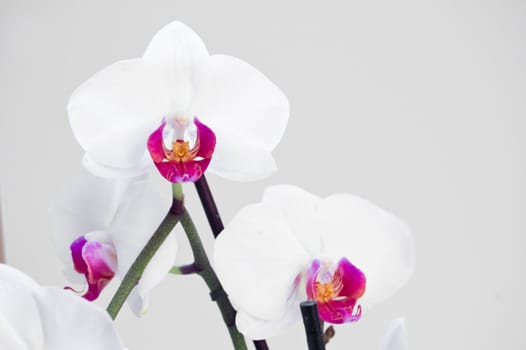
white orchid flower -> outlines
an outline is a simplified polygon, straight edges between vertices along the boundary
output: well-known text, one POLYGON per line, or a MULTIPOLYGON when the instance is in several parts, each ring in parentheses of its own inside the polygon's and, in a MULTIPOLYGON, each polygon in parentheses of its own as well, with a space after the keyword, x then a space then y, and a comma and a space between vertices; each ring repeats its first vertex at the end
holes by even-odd
POLYGON ((289 107, 287 98, 273 83, 255 68, 237 58, 225 55, 210 55, 200 37, 187 26, 179 22, 172 22, 164 27, 154 36, 142 57, 118 62, 100 71, 76 89, 69 101, 68 109, 71 126, 75 136, 85 151, 84 164, 94 174, 105 177, 127 177, 145 173, 153 162, 163 177, 172 182, 196 181, 208 167, 211 172, 229 179, 245 181, 259 179, 269 175, 277 168, 271 153, 280 140, 288 121, 289 107))
POLYGON ((95 305, 65 290, 51 287, 42 287, 25 274, 4 264, 0 264, 0 349, 11 350, 106 350, 119 350, 124 348, 110 318, 106 312, 95 305))
MULTIPOLYGON (((84 275, 87 288, 83 296, 90 301, 96 299, 104 288, 115 275, 122 279, 140 252, 165 216, 170 206, 170 198, 160 196, 145 177, 121 180, 100 178, 84 172, 80 177, 66 187, 56 198, 50 211, 53 227, 53 241, 60 258, 66 267, 66 275, 74 284, 84 275)), ((173 231, 157 252, 145 270, 138 284, 133 290, 127 301, 137 316, 145 312, 148 302, 148 293, 168 272, 175 262, 177 243, 173 231)))
POLYGON ((362 306, 368 307, 389 297, 408 280, 414 270, 414 258, 412 240, 409 228, 396 217, 361 198, 346 194, 338 194, 322 199, 294 186, 281 185, 270 187, 266 190, 260 203, 249 205, 240 210, 216 241, 214 259, 216 271, 225 289, 238 312, 236 322, 241 332, 249 338, 258 339, 267 338, 276 334, 292 323, 301 319, 299 303, 307 298, 316 301, 321 319, 334 324, 356 321, 362 316, 362 306))

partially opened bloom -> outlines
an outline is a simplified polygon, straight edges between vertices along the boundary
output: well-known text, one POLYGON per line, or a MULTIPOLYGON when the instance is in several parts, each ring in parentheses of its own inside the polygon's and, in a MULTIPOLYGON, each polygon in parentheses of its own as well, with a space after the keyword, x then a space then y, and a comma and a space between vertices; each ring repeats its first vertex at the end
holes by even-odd
POLYGON ((26 275, 19 271, 4 264, 0 264, 0 349, 11 350, 26 350, 30 349, 49 350, 118 350, 124 348, 107 313, 103 310, 81 298, 61 289, 50 287, 42 287, 26 275))
POLYGON ((413 272, 414 260, 411 235, 407 226, 393 215, 356 196, 339 194, 322 199, 294 186, 280 185, 266 189, 261 203, 249 205, 240 210, 216 241, 214 259, 217 274, 238 312, 236 322, 241 332, 249 338, 258 339, 269 337, 279 332, 286 326, 300 319, 299 303, 306 298, 316 300, 321 319, 334 324, 356 321, 362 316, 362 309, 387 298, 405 283, 413 272))
MULTIPOLYGON (((53 225, 53 239, 57 251, 66 268, 66 274, 72 282, 80 283, 86 286, 82 294, 88 300, 96 299, 115 274, 122 279, 137 256, 162 221, 170 206, 170 198, 160 196, 146 177, 122 180, 100 178, 85 172, 61 192, 57 197, 50 211, 53 225)), ((177 247, 174 233, 171 233, 150 262, 138 284, 132 292, 128 300, 133 311, 137 314, 144 312, 147 306, 148 291, 162 279, 174 264, 177 247)))
POLYGON ((68 107, 70 121, 75 137, 86 152, 84 162, 87 168, 97 175, 107 177, 127 177, 145 173, 153 162, 163 177, 172 182, 196 181, 208 167, 211 172, 233 180, 252 180, 266 177, 277 168, 271 153, 280 140, 288 121, 289 109, 287 98, 274 84, 255 68, 237 58, 225 55, 210 55, 198 35, 181 22, 172 22, 163 28, 154 36, 142 57, 118 62, 100 71, 80 86, 71 97, 68 107))

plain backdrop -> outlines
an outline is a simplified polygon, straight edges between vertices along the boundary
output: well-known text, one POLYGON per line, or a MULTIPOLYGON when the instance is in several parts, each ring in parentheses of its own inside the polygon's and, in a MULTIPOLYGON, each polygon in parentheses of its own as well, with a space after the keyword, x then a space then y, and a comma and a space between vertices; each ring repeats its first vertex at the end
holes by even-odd
MULTIPOLYGON (((377 349, 382 334, 390 319, 405 316, 411 349, 526 349, 526 246, 525 242, 526 151, 526 3, 522 1, 236 1, 42 1, 0 0, 0 187, 8 262, 31 275, 42 284, 64 286, 62 267, 51 246, 47 208, 54 193, 79 172, 82 151, 74 139, 67 120, 66 105, 72 90, 94 73, 117 60, 140 56, 152 36, 164 25, 175 19, 185 22, 201 36, 211 53, 227 53, 251 63, 283 89, 291 103, 291 117, 285 136, 274 153, 280 172, 261 183, 235 183, 210 175, 209 180, 226 223, 241 206, 258 200, 265 185, 291 182, 322 196, 345 191, 363 196, 403 218, 413 229, 418 267, 411 281, 390 300, 378 306, 357 324, 339 326, 328 350, 377 349)), ((202 281, 197 277, 168 276, 153 292, 149 314, 137 320, 126 306, 116 320, 120 332, 129 349, 231 349, 228 335, 202 281)), ((283 335, 269 340, 271 349, 307 349, 301 324, 283 335)), ((209 250, 213 240, 191 184, 185 187, 189 206, 209 250)), ((178 262, 190 262, 188 247, 182 242, 178 262)), ((112 284, 99 303, 104 308, 116 286, 112 284)))

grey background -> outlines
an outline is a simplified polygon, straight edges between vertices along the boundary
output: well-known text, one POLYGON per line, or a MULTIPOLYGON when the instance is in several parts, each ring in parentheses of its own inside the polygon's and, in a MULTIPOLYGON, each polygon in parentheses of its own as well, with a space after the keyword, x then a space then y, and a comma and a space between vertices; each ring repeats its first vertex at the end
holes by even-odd
MULTIPOLYGON (((44 284, 65 285, 60 263, 51 248, 46 209, 53 194, 78 171, 82 152, 69 129, 65 107, 72 90, 99 69, 118 60, 140 56, 154 32, 175 18, 188 24, 202 37, 211 53, 227 53, 251 62, 282 88, 291 101, 291 117, 285 137, 274 153, 281 171, 261 183, 240 184, 208 176, 226 222, 240 206, 258 200, 265 185, 292 182, 322 196, 341 191, 359 194, 397 214, 413 227, 418 269, 409 284, 357 324, 340 326, 328 349, 376 349, 387 322, 401 315, 406 317, 411 349, 526 349, 525 221, 525 180, 526 4, 522 1, 403 1, 399 2, 215 1, 0 1, 0 182, 8 261, 44 284)), ((196 277, 169 276, 153 291, 150 312, 139 321, 126 307, 116 321, 129 349, 230 349, 229 339, 215 307, 210 301, 203 283, 196 277)), ((300 324, 285 335, 269 340, 272 349, 306 349, 300 324)), ((187 187, 188 203, 209 248, 213 242, 191 185, 187 187)), ((182 243, 179 261, 188 262, 191 255, 182 243)), ((100 304, 105 306, 111 293, 109 289, 100 304)))

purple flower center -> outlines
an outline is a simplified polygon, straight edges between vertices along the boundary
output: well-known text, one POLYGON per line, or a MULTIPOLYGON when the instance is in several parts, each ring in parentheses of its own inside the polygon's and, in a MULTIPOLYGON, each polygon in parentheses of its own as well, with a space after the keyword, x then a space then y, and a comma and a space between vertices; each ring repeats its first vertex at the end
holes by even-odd
POLYGON ((202 123, 197 118, 193 118, 192 125, 185 119, 175 119, 169 122, 163 121, 158 129, 151 134, 148 140, 148 149, 156 167, 162 176, 172 183, 189 182, 195 182, 202 176, 209 164, 215 148, 216 138, 212 130, 202 123))
POLYGON ((327 263, 323 263, 319 260, 315 259, 307 270, 307 279, 306 290, 308 298, 317 302, 319 314, 324 321, 336 324, 348 322, 354 322, 359 320, 361 316, 361 306, 357 304, 357 300, 365 294, 366 281, 365 274, 345 258, 341 258, 336 266, 327 263))

